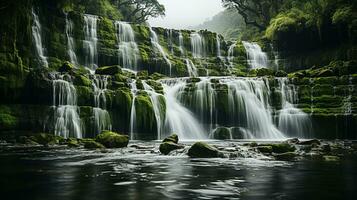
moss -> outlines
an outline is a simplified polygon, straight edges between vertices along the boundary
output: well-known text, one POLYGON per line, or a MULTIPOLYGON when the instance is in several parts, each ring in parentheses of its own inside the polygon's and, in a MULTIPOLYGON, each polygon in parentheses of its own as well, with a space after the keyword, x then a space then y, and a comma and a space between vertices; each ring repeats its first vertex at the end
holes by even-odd
POLYGON ((83 106, 89 106, 93 105, 94 102, 93 101, 94 92, 92 88, 93 87, 77 86, 76 85, 76 89, 78 98, 78 105, 83 106))
POLYGON ((101 149, 105 148, 103 145, 93 140, 87 140, 83 142, 84 144, 84 148, 89 149, 101 149))
POLYGON ((17 126, 18 122, 18 120, 13 114, 10 108, 6 106, 0 106, 0 130, 8 130, 13 129, 17 126))
POLYGON ((114 75, 122 72, 121 71, 121 70, 119 66, 103 66, 105 67, 100 67, 96 69, 95 73, 101 75, 114 75))
POLYGON ((30 137, 30 139, 38 143, 38 144, 45 145, 52 145, 59 144, 59 140, 63 139, 62 137, 53 135, 51 134, 41 133, 39 133, 35 135, 30 137))
POLYGON ((108 148, 120 148, 127 147, 129 141, 128 136, 119 134, 114 132, 108 131, 103 131, 102 133, 96 136, 95 141, 103 145, 108 148))
POLYGON ((136 116, 137 122, 137 126, 138 130, 145 131, 149 131, 149 132, 154 130, 156 124, 156 120, 152 104, 149 96, 145 93, 141 93, 135 98, 136 116))
POLYGON ((184 148, 184 146, 176 144, 176 143, 170 141, 168 142, 164 142, 160 144, 159 149, 160 152, 165 155, 168 155, 171 151, 184 148))
POLYGON ((92 84, 91 80, 87 77, 83 75, 76 75, 75 77, 74 84, 76 85, 90 87, 92 86, 92 84))
POLYGON ((163 142, 171 142, 177 144, 179 140, 178 135, 177 134, 173 134, 163 140, 163 142))
POLYGON ((264 153, 272 153, 273 151, 273 150, 272 146, 258 146, 257 149, 259 152, 264 153))

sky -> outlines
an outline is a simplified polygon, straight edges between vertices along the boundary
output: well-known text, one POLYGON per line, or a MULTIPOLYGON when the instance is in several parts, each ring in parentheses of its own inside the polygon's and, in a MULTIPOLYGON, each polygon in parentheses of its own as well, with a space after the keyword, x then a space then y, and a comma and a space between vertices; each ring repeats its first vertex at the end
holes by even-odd
POLYGON ((157 26, 162 27, 180 29, 188 28, 191 26, 195 26, 200 24, 209 19, 220 12, 224 10, 221 3, 221 0, 157 0, 165 6, 166 12, 166 16, 162 17, 149 19, 150 26, 157 27, 157 26))

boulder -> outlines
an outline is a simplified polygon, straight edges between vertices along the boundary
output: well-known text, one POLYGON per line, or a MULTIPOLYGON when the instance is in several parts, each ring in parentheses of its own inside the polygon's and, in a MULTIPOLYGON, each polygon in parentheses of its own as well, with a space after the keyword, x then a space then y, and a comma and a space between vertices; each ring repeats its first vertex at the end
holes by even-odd
POLYGON ((179 139, 178 140, 178 135, 177 134, 173 134, 163 140, 163 144, 165 142, 172 142, 176 144, 178 143, 179 139))
POLYGON ((279 153, 294 152, 296 150, 295 146, 292 145, 288 143, 281 143, 277 144, 265 144, 260 146, 271 146, 272 148, 272 152, 275 153, 279 153))
POLYGON ((66 72, 70 72, 71 71, 75 68, 73 64, 67 61, 65 62, 64 62, 60 68, 57 70, 62 73, 66 72))
POLYGON ((231 139, 231 132, 229 128, 223 127, 219 127, 215 129, 212 135, 213 139, 224 140, 231 139))
POLYGON ((276 154, 274 156, 277 160, 286 161, 291 161, 295 159, 297 155, 296 153, 292 152, 284 152, 286 153, 276 154))
POLYGON ((287 73, 285 71, 281 70, 277 71, 275 73, 276 78, 277 77, 286 77, 287 75, 287 73))
POLYGON ((68 138, 67 141, 67 146, 72 148, 76 148, 80 146, 78 140, 73 138, 68 138))
POLYGON ((129 140, 128 136, 119 134, 111 131, 102 131, 102 133, 96 136, 95 141, 103 145, 108 148, 120 148, 127 147, 129 140))
POLYGON ((312 139, 312 140, 301 141, 297 143, 300 145, 320 145, 320 141, 316 139, 312 139))
POLYGON ((257 149, 259 152, 264 153, 272 153, 273 151, 273 150, 272 146, 258 146, 257 149))
POLYGON ((202 142, 197 142, 191 146, 188 152, 188 155, 192 158, 212 158, 223 157, 223 154, 220 152, 215 148, 211 146, 206 143, 202 142))
POLYGON ((101 75, 114 75, 118 73, 121 73, 121 70, 119 66, 103 66, 105 67, 100 67, 96 69, 95 73, 101 75))
POLYGON ((105 148, 103 145, 93 140, 87 140, 83 142, 84 144, 84 148, 89 149, 101 149, 105 148))
POLYGON ((175 150, 184 148, 184 146, 176 144, 177 143, 169 142, 164 142, 160 144, 159 150, 162 154, 167 155, 172 151, 175 150))
POLYGON ((59 144, 59 141, 64 138, 61 138, 63 137, 52 135, 54 134, 39 133, 35 135, 30 137, 31 140, 39 144, 44 145, 52 145, 59 144))

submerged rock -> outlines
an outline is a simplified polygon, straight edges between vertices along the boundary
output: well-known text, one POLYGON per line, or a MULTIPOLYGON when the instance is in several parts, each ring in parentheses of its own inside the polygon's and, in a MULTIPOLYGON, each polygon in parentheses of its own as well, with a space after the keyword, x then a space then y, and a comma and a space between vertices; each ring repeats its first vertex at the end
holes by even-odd
POLYGON ((264 153, 272 153, 273 151, 273 150, 272 146, 258 146, 257 149, 259 152, 264 153))
POLYGON ((278 160, 287 161, 291 161, 295 159, 297 155, 296 153, 292 152, 284 152, 286 153, 276 154, 273 156, 278 160))
POLYGON ((216 148, 211 146, 206 143, 202 142, 197 142, 191 146, 188 152, 188 155, 192 158, 212 158, 223 157, 223 154, 216 149, 216 148))
POLYGON ((128 136, 119 134, 114 132, 108 131, 102 131, 102 133, 96 136, 95 141, 98 142, 108 148, 120 148, 127 147, 129 140, 128 136))

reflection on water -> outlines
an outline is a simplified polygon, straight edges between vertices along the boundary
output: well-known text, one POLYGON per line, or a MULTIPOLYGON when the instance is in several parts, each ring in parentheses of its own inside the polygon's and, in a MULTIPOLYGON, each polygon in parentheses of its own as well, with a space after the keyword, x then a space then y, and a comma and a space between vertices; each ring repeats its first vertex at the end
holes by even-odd
POLYGON ((4 152, 0 153, 0 189, 3 199, 21 199, 34 200, 63 199, 102 199, 119 200, 130 199, 282 199, 357 199, 356 188, 357 190, 357 163, 354 159, 338 162, 306 161, 288 163, 251 158, 225 159, 191 159, 184 155, 170 156, 163 156, 157 153, 158 144, 150 143, 145 143, 141 149, 128 148, 105 153, 81 150, 32 150, 4 152))

